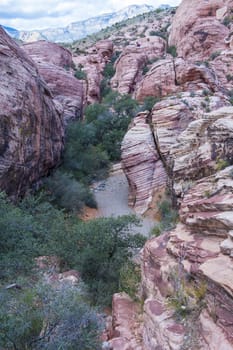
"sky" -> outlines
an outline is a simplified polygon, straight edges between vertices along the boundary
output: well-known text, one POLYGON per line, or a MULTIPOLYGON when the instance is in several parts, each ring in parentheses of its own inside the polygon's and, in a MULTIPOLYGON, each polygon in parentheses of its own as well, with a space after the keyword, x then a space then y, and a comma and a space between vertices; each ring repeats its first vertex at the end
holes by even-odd
POLYGON ((162 4, 168 4, 172 6, 177 6, 182 0, 0 0, 0 24, 12 27, 21 30, 26 30, 39 29, 53 27, 63 27, 73 22, 79 21, 105 13, 115 12, 130 5, 136 4, 141 5, 145 3, 152 6, 157 7, 162 4))

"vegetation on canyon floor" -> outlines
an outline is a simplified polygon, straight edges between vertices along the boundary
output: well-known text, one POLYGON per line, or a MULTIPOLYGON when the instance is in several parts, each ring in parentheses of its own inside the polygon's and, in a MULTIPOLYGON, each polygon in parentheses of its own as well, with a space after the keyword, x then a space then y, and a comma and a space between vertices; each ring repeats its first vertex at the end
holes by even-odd
POLYGON ((131 224, 137 224, 138 220, 134 217, 126 216, 115 218, 101 218, 84 223, 75 216, 54 208, 50 203, 44 202, 42 197, 27 197, 16 207, 1 193, 0 202, 0 230, 2 243, 0 249, 1 260, 0 325, 0 346, 9 349, 57 349, 57 344, 62 344, 62 349, 97 349, 100 329, 100 318, 92 305, 109 305, 113 293, 120 290, 120 278, 124 265, 129 263, 132 254, 143 245, 145 238, 137 234, 131 235, 130 230, 131 224), (63 270, 72 269, 77 269, 82 277, 85 287, 75 286, 69 289, 43 283, 43 278, 39 272, 34 259, 41 255, 58 257, 63 270), (9 289, 5 287, 13 283, 16 288, 9 289))

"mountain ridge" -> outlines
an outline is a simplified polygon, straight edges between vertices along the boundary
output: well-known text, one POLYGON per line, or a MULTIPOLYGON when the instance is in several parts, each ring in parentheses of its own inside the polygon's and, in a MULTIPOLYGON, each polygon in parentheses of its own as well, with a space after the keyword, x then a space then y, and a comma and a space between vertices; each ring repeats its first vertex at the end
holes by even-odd
MULTIPOLYGON (((17 29, 5 26, 1 26, 8 32, 8 34, 17 39, 21 40, 25 42, 31 42, 39 40, 45 40, 60 43, 58 42, 70 43, 74 41, 85 37, 98 31, 114 24, 123 20, 134 17, 141 14, 155 10, 155 7, 150 5, 144 4, 142 5, 131 5, 120 10, 115 12, 107 13, 94 17, 89 18, 81 21, 73 22, 64 27, 53 28, 49 28, 38 30, 24 31, 26 30, 17 30, 17 29)), ((159 8, 163 9, 171 6, 168 5, 161 5, 159 8)))

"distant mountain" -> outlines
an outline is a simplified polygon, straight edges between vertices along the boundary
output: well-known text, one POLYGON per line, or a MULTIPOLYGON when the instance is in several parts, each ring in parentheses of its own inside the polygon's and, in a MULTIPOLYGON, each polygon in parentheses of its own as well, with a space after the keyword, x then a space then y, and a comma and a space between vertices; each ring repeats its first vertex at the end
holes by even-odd
POLYGON ((132 5, 121 10, 116 12, 104 14, 96 17, 90 18, 85 20, 72 23, 66 27, 62 28, 50 28, 41 30, 25 31, 20 31, 18 38, 26 42, 34 41, 39 40, 45 40, 55 42, 64 42, 69 43, 87 36, 88 35, 99 31, 102 29, 112 25, 123 20, 133 17, 146 12, 153 11, 155 8, 152 6, 146 5, 132 5))
POLYGON ((17 29, 10 27, 2 25, 3 29, 11 36, 18 39, 19 37, 19 31, 17 29))

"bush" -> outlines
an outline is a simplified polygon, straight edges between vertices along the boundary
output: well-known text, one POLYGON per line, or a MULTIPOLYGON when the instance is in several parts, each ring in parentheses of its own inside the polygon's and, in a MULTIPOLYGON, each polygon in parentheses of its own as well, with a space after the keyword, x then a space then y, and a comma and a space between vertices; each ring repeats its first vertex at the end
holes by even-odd
POLYGON ((134 217, 128 216, 123 216, 116 218, 104 218, 93 220, 89 222, 78 225, 77 230, 73 232, 73 238, 71 238, 65 243, 63 256, 65 261, 67 261, 80 271, 84 280, 88 287, 93 303, 103 305, 111 305, 112 294, 119 290, 119 286, 120 272, 123 265, 126 264, 138 248, 144 246, 145 238, 138 234, 134 235, 130 232, 131 226, 137 224, 138 220, 134 217), (78 242, 74 246, 74 238, 78 242), (65 252, 67 252, 68 256, 64 256, 65 252))
POLYGON ((59 208, 63 208, 69 211, 81 212, 84 206, 86 205, 93 208, 96 208, 96 202, 93 196, 88 187, 77 181, 73 177, 73 176, 66 173, 62 173, 62 172, 58 170, 51 176, 45 180, 45 183, 48 191, 52 194, 52 198, 50 198, 51 203, 58 205, 59 208))
POLYGON ((161 219, 160 223, 156 224, 154 228, 151 230, 150 234, 155 236, 159 236, 161 234, 165 231, 170 230, 174 227, 177 222, 178 216, 178 214, 176 210, 172 208, 172 205, 170 199, 161 202, 158 206, 159 212, 161 219))
POLYGON ((103 76, 106 78, 110 79, 114 76, 115 72, 115 70, 114 66, 112 62, 108 62, 105 66, 103 73, 103 76))
POLYGON ((80 295, 80 291, 77 287, 65 286, 59 289, 53 289, 47 285, 38 285, 32 288, 28 287, 20 291, 15 291, 5 290, 0 292, 0 347, 6 349, 21 349, 34 350, 45 349, 50 350, 55 349, 100 350, 100 333, 102 329, 102 323, 99 315, 83 301, 80 295))
POLYGON ((131 261, 128 261, 127 263, 123 265, 120 271, 119 286, 119 291, 123 291, 129 295, 133 300, 137 301, 138 297, 137 295, 138 293, 139 286, 141 279, 140 268, 136 264, 131 261))
POLYGON ((147 96, 144 100, 142 107, 142 110, 147 110, 151 111, 155 104, 160 101, 160 99, 156 97, 152 96, 147 96))
POLYGON ((0 237, 1 241, 0 248, 0 278, 3 279, 11 278, 13 280, 17 275, 24 274, 29 274, 31 271, 33 263, 33 258, 38 255, 39 251, 36 238, 40 231, 40 227, 35 224, 33 217, 11 203, 3 193, 0 193, 0 237))
POLYGON ((174 58, 177 57, 177 53, 176 46, 172 45, 173 46, 169 46, 167 49, 167 53, 171 54, 174 58))
POLYGON ((210 56, 210 60, 213 60, 222 54, 221 53, 220 51, 217 51, 213 52, 210 56))
POLYGON ((79 70, 76 70, 74 75, 77 79, 82 80, 86 80, 87 76, 86 72, 81 69, 77 69, 79 70))

